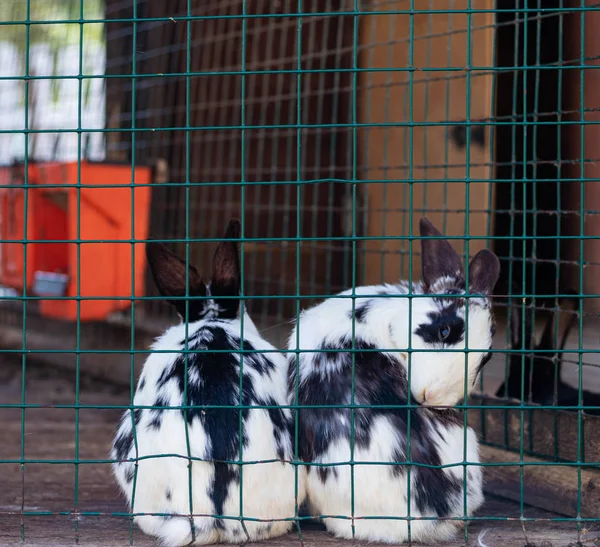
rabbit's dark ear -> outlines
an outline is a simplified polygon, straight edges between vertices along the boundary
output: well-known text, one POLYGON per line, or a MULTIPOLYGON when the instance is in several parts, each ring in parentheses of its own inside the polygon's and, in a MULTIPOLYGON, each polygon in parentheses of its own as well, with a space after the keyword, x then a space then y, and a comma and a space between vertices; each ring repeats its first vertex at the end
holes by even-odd
MULTIPOLYGON (((554 349, 563 350, 569 334, 576 322, 578 317, 578 299, 574 297, 568 296, 563 298, 558 299, 558 307, 556 311, 552 312, 545 326, 538 349, 554 349), (558 319, 558 344, 554 344, 555 326, 555 319, 558 319)), ((565 294, 575 294, 574 291, 569 290, 565 294)))
MULTIPOLYGON (((457 279, 464 278, 464 271, 461 259, 447 240, 441 239, 421 239, 422 278, 427 291, 439 280, 445 277, 457 279)), ((436 237, 443 238, 443 236, 435 226, 425 216, 420 220, 420 235, 423 237, 436 237)))
MULTIPOLYGON (((151 273, 159 292, 177 311, 184 319, 186 314, 186 301, 182 299, 172 300, 171 297, 199 296, 206 296, 206 288, 198 271, 164 246, 163 244, 156 242, 147 242, 146 247, 146 254, 151 273), (186 274, 188 282, 186 293, 186 274)), ((201 300, 190 300, 188 309, 190 317, 197 315, 205 302, 201 300)))
POLYGON ((239 295, 241 286, 241 277, 238 247, 238 243, 231 239, 240 239, 241 227, 239 220, 235 219, 231 219, 224 235, 224 241, 220 243, 214 254, 211 293, 219 305, 226 315, 227 310, 232 312, 228 315, 236 316, 239 305, 239 299, 233 298, 229 298, 219 299, 223 296, 234 297, 239 295))
POLYGON ((469 292, 485 295, 491 294, 498 280, 500 273, 500 262, 497 256, 491 251, 487 249, 481 249, 472 259, 469 266, 469 292))

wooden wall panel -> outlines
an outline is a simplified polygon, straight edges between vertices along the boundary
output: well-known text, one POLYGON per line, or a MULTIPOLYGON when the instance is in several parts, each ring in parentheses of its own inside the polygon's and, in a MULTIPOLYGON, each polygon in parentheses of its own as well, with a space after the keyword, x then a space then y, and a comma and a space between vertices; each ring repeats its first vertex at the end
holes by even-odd
MULTIPOLYGON (((600 81, 600 35, 596 30, 600 22, 600 11, 590 11, 583 15, 585 29, 582 60, 581 27, 581 13, 573 13, 568 19, 566 25, 566 58, 570 64, 583 65, 590 68, 571 70, 567 72, 566 121, 584 121, 583 133, 580 124, 570 125, 565 129, 568 154, 572 163, 567 175, 571 179, 564 204, 565 209, 575 212, 566 218, 563 234, 593 236, 600 234, 600 185, 600 113, 600 98, 598 92, 600 81), (581 178, 593 180, 585 180, 584 234, 581 234, 580 224, 581 198, 581 178), (583 105, 581 90, 583 74, 583 105), (582 169, 582 151, 584 163, 582 169), (584 141, 582 150, 582 136, 584 141)), ((583 258, 580 254, 580 240, 573 240, 567 246, 567 259, 572 263, 567 263, 564 268, 570 286, 586 294, 600 294, 600 239, 587 239, 583 246, 583 258), (585 261, 586 265, 583 275, 583 287, 580 286, 580 260, 585 261)), ((585 298, 584 303, 585 310, 591 313, 600 313, 600 298, 585 298)), ((569 7, 580 7, 579 0, 570 0, 569 7)), ((586 6, 595 6, 596 2, 586 0, 586 6)))
MULTIPOLYGON (((466 119, 468 102, 471 120, 489 119, 492 114, 492 76, 489 70, 466 70, 468 37, 467 28, 470 22, 471 67, 491 67, 493 61, 494 15, 489 13, 463 14, 414 14, 413 71, 385 71, 360 74, 360 122, 365 123, 399 123, 393 127, 360 129, 362 179, 388 181, 365 185, 368 203, 366 229, 369 236, 408 236, 411 208, 413 234, 417 234, 419 218, 425 213, 446 235, 465 236, 467 191, 469 195, 469 235, 488 235, 490 182, 465 183, 466 177, 487 181, 491 175, 490 136, 489 126, 482 126, 473 134, 468 169, 466 147, 460 143, 464 130, 441 125, 409 128, 412 100, 412 122, 460 122, 466 119), (460 180, 452 183, 426 181, 443 181, 449 178, 460 180), (426 72, 426 68, 441 69, 426 72)), ((393 69, 410 67, 411 46, 410 37, 411 16, 407 14, 365 16, 361 22, 361 68, 393 69)), ((365 283, 391 282, 408 275, 410 246, 407 240, 375 240, 365 244, 365 283)), ((435 9, 467 9, 468 0, 438 0, 435 9)), ((413 259, 413 276, 420 277, 419 244, 415 241, 413 259)), ((399 0, 385 5, 387 9, 407 10, 409 2, 399 0)), ((488 244, 484 239, 470 242, 469 251, 471 255, 488 244)), ((478 0, 476 8, 494 8, 494 0, 478 0)), ((430 3, 421 2, 416 9, 429 9, 430 3)), ((456 249, 463 250, 463 243, 456 241, 456 249)))

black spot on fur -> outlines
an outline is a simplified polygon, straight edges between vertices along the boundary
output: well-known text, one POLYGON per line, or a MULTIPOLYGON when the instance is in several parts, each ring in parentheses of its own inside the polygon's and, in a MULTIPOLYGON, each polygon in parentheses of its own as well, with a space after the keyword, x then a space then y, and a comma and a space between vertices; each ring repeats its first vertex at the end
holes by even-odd
POLYGON ((464 340, 465 326, 464 320, 456 314, 455 308, 447 308, 440 312, 431 312, 427 314, 431 322, 420 324, 414 332, 423 339, 426 343, 431 345, 442 344, 452 346, 457 344, 464 340), (448 336, 442 337, 439 331, 444 328, 448 328, 450 332, 448 336))
POLYGON ((172 499, 172 493, 170 489, 168 488, 167 487, 165 494, 165 496, 167 501, 171 501, 172 499))
MULTIPOLYGON (((210 491, 210 495, 215 507, 215 516, 224 516, 224 503, 228 496, 231 483, 234 482, 239 483, 239 473, 238 469, 229 464, 215 463, 215 470, 213 483, 210 491)), ((218 518, 215 522, 216 527, 223 529, 225 524, 218 518)))
POLYGON ((311 470, 316 470, 318 476, 322 483, 326 483, 330 475, 337 479, 338 475, 338 470, 334 467, 319 467, 313 468, 313 466, 307 466, 307 474, 310 474, 311 470))
MULTIPOLYGON (((462 487, 462 481, 456 477, 449 475, 446 471, 432 467, 421 467, 417 469, 413 468, 416 478, 414 485, 414 490, 416 505, 421 514, 431 512, 439 516, 446 516, 450 513, 451 505, 460 495, 462 487)), ((411 446, 410 461, 433 466, 440 466, 442 462, 438 451, 431 437, 423 431, 411 438, 411 446)), ((424 420, 417 420, 419 430, 424 424, 424 420)))
POLYGON ((285 441, 292 433, 293 424, 291 419, 287 419, 282 409, 278 407, 277 403, 273 398, 269 398, 257 404, 272 407, 267 410, 273 424, 274 436, 276 444, 277 457, 281 460, 284 460, 286 456, 286 448, 285 441))
POLYGON ((135 474, 135 468, 133 464, 128 464, 125 470, 125 478, 128 483, 130 483, 133 481, 135 474))
MULTIPOLYGON (((274 363, 268 358, 268 354, 259 353, 249 341, 243 340, 236 336, 232 336, 220 327, 214 325, 199 330, 188 339, 188 351, 200 350, 203 351, 210 350, 214 344, 230 349, 235 348, 235 350, 244 349, 244 354, 238 352, 238 359, 242 362, 242 366, 249 364, 255 370, 261 374, 268 374, 275 369, 274 363), (218 333, 217 337, 213 342, 213 336, 218 333)), ((225 323, 222 321, 210 321, 213 323, 225 323)), ((185 346, 185 341, 182 341, 180 345, 185 346)))
POLYGON ((169 366, 171 367, 166 367, 162 370, 161 374, 158 379, 156 384, 159 389, 164 387, 167 382, 173 378, 173 365, 169 366))
MULTIPOLYGON (((236 409, 214 409, 209 407, 217 405, 234 406, 239 404, 239 364, 234 355, 230 352, 240 348, 231 345, 231 339, 221 327, 206 327, 210 332, 205 341, 201 341, 191 349, 201 351, 201 353, 189 353, 187 361, 187 393, 188 401, 183 403, 196 408, 181 411, 189 423, 199 418, 211 441, 214 460, 231 460, 236 458, 239 447, 239 429, 240 411, 236 409), (201 382, 192 381, 193 378, 202 378, 201 382)), ((185 386, 186 359, 184 355, 180 355, 162 381, 166 383, 173 379, 177 382, 179 390, 184 394, 185 386)), ((251 400, 255 398, 252 382, 248 377, 244 377, 243 385, 242 404, 249 405, 251 400)), ((247 416, 247 410, 242 410, 242 419, 247 416)), ((251 359, 252 355, 245 358, 251 359)))
POLYGON ((142 391, 145 387, 146 383, 146 381, 144 377, 142 377, 139 384, 138 391, 142 391))
MULTIPOLYGON (((410 409, 410 455, 407 442, 409 403, 415 404, 408 389, 405 369, 389 357, 374 350, 373 346, 357 338, 354 345, 355 404, 370 406, 354 410, 354 441, 356 447, 368 449, 371 443, 372 425, 376 416, 386 416, 397 433, 394 461, 440 466, 441 458, 436 444, 430 433, 430 428, 438 426, 461 425, 460 414, 454 410, 436 410, 420 407, 410 409)), ((319 353, 312 356, 314 369, 321 372, 328 368, 331 372, 326 383, 320 373, 309 376, 303 384, 299 393, 299 405, 323 405, 324 408, 299 409, 300 435, 300 456, 306 462, 316 462, 329 449, 330 445, 340 439, 351 439, 351 410, 346 408, 331 408, 331 405, 347 405, 351 399, 352 342, 348 338, 336 345, 322 346, 321 350, 342 350, 338 352, 319 353)), ((414 477, 416 507, 423 513, 434 513, 439 516, 447 516, 451 508, 450 504, 460 493, 462 484, 442 469, 414 466, 411 472, 414 477)), ((406 466, 401 463, 397 466, 388 466, 392 479, 406 472, 406 466)), ((316 473, 325 483, 335 467, 316 468, 316 473)), ((290 386, 295 384, 295 364, 290 360, 289 376, 290 386)))
POLYGON ((376 289, 374 294, 376 294, 380 296, 397 296, 398 293, 395 291, 385 287, 380 288, 376 289))
MULTIPOLYGON (((234 353, 243 344, 239 338, 231 335, 219 325, 211 324, 194 333, 188 340, 187 365, 185 355, 179 355, 170 367, 165 369, 157 382, 159 389, 172 381, 183 394, 187 383, 187 400, 183 404, 192 408, 180 410, 189 424, 199 419, 210 441, 212 451, 204 457, 215 462, 215 472, 213 484, 208 490, 215 507, 216 514, 223 514, 223 506, 232 483, 239 483, 239 471, 237 466, 221 462, 238 460, 240 447, 240 420, 247 421, 249 409, 225 408, 212 408, 216 406, 228 406, 235 407, 239 405, 240 366, 239 357, 234 353)), ((259 355, 250 343, 244 340, 243 347, 249 352, 244 354, 243 363, 244 369, 252 368, 261 374, 268 374, 276 365, 265 355, 259 355)), ((273 422, 279 457, 285 458, 284 436, 290 427, 280 407, 266 410, 273 422)), ((266 405, 278 406, 273 399, 263 400, 256 395, 252 379, 244 373, 241 402, 243 406, 266 405)), ((247 449, 248 443, 246 431, 242 428, 241 446, 247 449)), ((216 519, 215 526, 223 527, 223 523, 216 519)))
POLYGON ((353 319, 359 323, 364 323, 367 315, 369 311, 372 304, 372 300, 367 300, 367 301, 355 307, 353 316, 351 309, 348 314, 350 319, 353 319))
POLYGON ((272 523, 265 523, 261 528, 260 533, 262 537, 267 537, 271 532, 273 525, 272 523))
MULTIPOLYGON (((117 436, 114 443, 114 448, 117 461, 123 461, 128 459, 133 443, 133 434, 131 429, 125 425, 131 418, 130 413, 126 411, 121 420, 120 431, 117 436)), ((137 410, 141 412, 138 408, 137 410)))
POLYGON ((164 397, 159 395, 153 405, 155 408, 149 410, 151 417, 150 421, 148 422, 147 429, 152 429, 156 430, 160 429, 162 423, 163 415, 163 408, 168 407, 168 401, 164 397))
POLYGON ((130 431, 126 433, 118 435, 115 441, 114 446, 116 454, 116 459, 120 461, 126 460, 133 444, 133 436, 130 431))

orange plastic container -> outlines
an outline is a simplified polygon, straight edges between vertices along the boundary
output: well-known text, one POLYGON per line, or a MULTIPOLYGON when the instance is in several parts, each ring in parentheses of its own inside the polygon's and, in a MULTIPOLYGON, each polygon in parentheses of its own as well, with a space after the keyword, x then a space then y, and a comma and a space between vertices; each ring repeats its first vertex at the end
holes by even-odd
POLYGON ((145 295, 144 279, 145 263, 144 243, 131 244, 132 239, 147 239, 150 202, 150 186, 135 186, 150 183, 152 173, 148 167, 135 168, 134 187, 116 188, 110 186, 131 183, 132 171, 130 166, 104 163, 92 163, 83 161, 78 171, 78 162, 60 163, 35 163, 28 166, 28 183, 35 186, 26 191, 20 186, 24 179, 24 165, 0 168, 0 186, 11 186, 0 189, 0 235, 2 240, 24 240, 24 243, 1 243, 0 248, 0 284, 22 291, 25 284, 29 294, 35 294, 41 285, 35 281, 45 274, 65 274, 66 284, 60 294, 69 297, 82 296, 79 308, 76 300, 40 300, 40 311, 44 316, 69 320, 102 320, 112 313, 130 306, 132 297, 145 295), (100 243, 75 243, 79 240, 114 240, 100 243), (107 188, 88 188, 87 185, 107 185, 107 188), (34 240, 60 241, 56 243, 39 243, 34 240), (84 300, 90 298, 106 297, 98 300, 84 300), (58 184, 64 186, 60 188, 51 187, 58 184))

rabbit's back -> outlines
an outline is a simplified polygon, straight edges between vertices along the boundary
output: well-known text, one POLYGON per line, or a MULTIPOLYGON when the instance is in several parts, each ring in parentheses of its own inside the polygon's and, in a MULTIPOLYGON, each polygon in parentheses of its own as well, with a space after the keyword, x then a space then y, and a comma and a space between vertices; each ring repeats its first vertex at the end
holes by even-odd
MULTIPOLYGON (((301 458, 318 465, 307 467, 307 481, 309 496, 320 514, 350 516, 354 507, 354 517, 376 516, 393 517, 388 520, 354 520, 356 538, 393 542, 408 540, 408 522, 397 518, 407 516, 409 511, 408 484, 410 471, 410 517, 462 517, 464 512, 463 469, 465 436, 467 440, 466 460, 475 463, 479 462, 476 437, 470 428, 465 433, 461 416, 456 410, 438 411, 422 407, 406 409, 410 399, 406 370, 392 355, 379 352, 374 341, 361 339, 355 328, 354 338, 346 336, 336 341, 323 341, 315 353, 300 353, 298 365, 300 380, 298 387, 299 405, 337 405, 337 408, 307 408, 299 410, 301 458), (349 408, 339 408, 353 403, 359 407, 352 413, 349 408), (431 466, 455 465, 438 470, 431 466)), ((416 540, 445 539, 453 533, 454 525, 449 522, 441 523, 430 520, 416 520, 411 523, 411 537, 416 540)), ((466 477, 469 514, 482 503, 481 472, 478 467, 469 466, 466 477)), ((331 518, 326 521, 329 530, 342 537, 352 537, 352 520, 331 518)), ((296 359, 290 357, 290 389, 294 393, 296 359)))
MULTIPOLYGON (((124 413, 113 448, 117 478, 135 512, 164 513, 155 517, 137 517, 142 530, 179 545, 193 540, 190 518, 169 518, 169 513, 204 515, 193 519, 196 544, 219 541, 243 541, 247 538, 239 521, 231 519, 216 520, 209 515, 240 516, 240 483, 244 491, 243 515, 252 518, 289 518, 294 516, 295 471, 292 465, 283 461, 292 459, 291 428, 291 412, 280 406, 286 404, 286 382, 285 359, 266 341, 251 333, 240 339, 240 320, 228 321, 213 320, 191 324, 172 327, 155 343, 140 378, 134 401, 135 406, 153 406, 124 413), (266 463, 239 466, 232 463, 240 460, 244 462, 271 461, 266 463), (254 405, 270 408, 248 409, 254 405), (124 460, 136 459, 137 463, 124 460)), ((290 522, 272 522, 260 523, 248 521, 244 524, 252 539, 271 536, 279 528, 290 528, 290 522)), ((302 496, 303 484, 300 476, 299 487, 302 496)))

